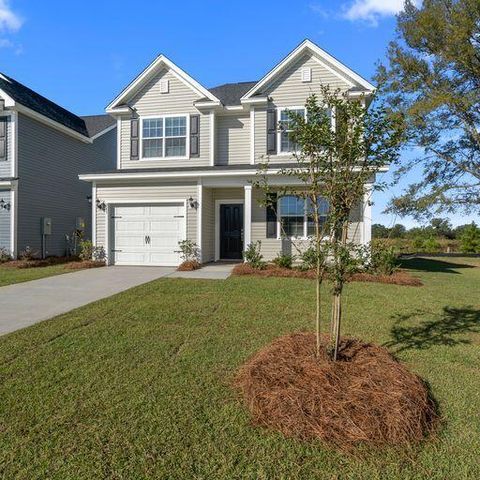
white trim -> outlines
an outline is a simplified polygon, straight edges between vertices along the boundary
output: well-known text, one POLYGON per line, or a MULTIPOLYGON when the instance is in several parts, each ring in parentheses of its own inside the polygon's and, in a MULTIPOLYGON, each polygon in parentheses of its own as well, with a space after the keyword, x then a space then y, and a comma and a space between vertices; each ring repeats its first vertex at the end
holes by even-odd
POLYGON ((96 233, 97 217, 97 208, 96 204, 97 194, 97 187, 95 182, 94 181, 92 185, 91 206, 91 227, 92 243, 95 248, 97 246, 96 241, 97 237, 96 233))
POLYGON ((122 131, 121 133, 122 127, 122 120, 119 116, 119 118, 117 118, 117 144, 116 142, 117 148, 117 169, 121 169, 121 139, 122 131))
POLYGON ((255 109, 252 105, 250 112, 250 164, 253 165, 255 164, 255 109))
MULTIPOLYGON (((124 173, 84 174, 79 174, 79 179, 85 181, 105 181, 112 180, 116 181, 123 180, 147 179, 186 178, 207 178, 218 177, 222 178, 237 177, 249 177, 254 176, 258 173, 254 167, 250 170, 214 171, 191 171, 183 172, 179 171, 173 172, 150 172, 146 173, 142 172, 128 173, 124 173)), ((266 175, 277 175, 281 172, 282 168, 275 168, 266 171, 266 175)), ((380 172, 384 172, 388 171, 388 167, 383 167, 377 171, 380 172)))
POLYGON ((361 235, 360 244, 366 245, 371 242, 371 238, 372 216, 372 207, 371 203, 372 191, 372 184, 367 184, 365 189, 363 211, 363 227, 361 230, 361 235))
POLYGON ((210 115, 210 166, 214 166, 215 164, 215 112, 211 110, 210 115))
POLYGON ((252 185, 245 185, 244 188, 244 235, 243 248, 245 252, 249 244, 251 244, 251 238, 252 216, 252 185))
POLYGON ((191 157, 189 156, 190 148, 190 115, 186 113, 179 113, 177 114, 145 115, 139 117, 140 121, 139 130, 139 161, 145 162, 152 161, 175 160, 187 160, 191 157), (185 151, 186 155, 184 156, 165 156, 166 148, 166 138, 183 138, 183 136, 167 137, 165 132, 166 118, 171 118, 174 117, 186 117, 185 151), (163 119, 162 129, 163 133, 162 142, 162 152, 164 155, 160 157, 143 157, 143 121, 147 119, 163 119))
POLYGON ((225 105, 224 110, 229 111, 235 111, 233 112, 239 111, 243 111, 244 109, 243 105, 234 105, 232 106, 226 106, 225 105))
MULTIPOLYGON (((7 94, 4 90, 0 89, 0 97, 4 99, 5 101, 5 107, 14 107, 15 105, 15 100, 7 94)), ((1 77, 4 78, 5 81, 9 82, 9 80, 4 77, 4 76, 0 74, 1 77)))
MULTIPOLYGON (((169 204, 174 203, 183 205, 184 211, 184 217, 182 237, 183 239, 187 238, 187 199, 153 199, 144 200, 136 199, 134 200, 105 202, 107 207, 105 211, 107 216, 106 221, 105 241, 106 245, 105 249, 107 256, 107 265, 112 265, 114 255, 109 255, 112 251, 112 244, 114 244, 114 239, 110 238, 110 224, 112 220, 111 215, 112 209, 119 206, 126 206, 142 204, 147 205, 169 204)), ((178 264, 147 264, 150 266, 175 266, 178 264)), ((118 263, 115 265, 123 265, 122 263, 118 263)))
POLYGON ((203 261, 203 239, 202 234, 203 212, 203 185, 200 179, 197 184, 197 244, 199 248, 199 262, 202 263, 203 261))
POLYGON ((107 106, 106 111, 109 112, 113 110, 129 95, 135 90, 141 87, 146 79, 153 73, 159 70, 163 66, 167 66, 177 77, 198 94, 215 102, 219 102, 219 99, 217 98, 210 92, 183 70, 176 65, 164 55, 160 55, 144 70, 107 106))
MULTIPOLYGON (((220 255, 220 204, 240 204, 244 205, 244 199, 216 199, 215 202, 215 261, 221 260, 220 255)), ((244 217, 245 215, 245 207, 244 209, 244 217)))
POLYGON ((10 191, 10 249, 12 257, 16 259, 18 254, 17 247, 17 239, 18 217, 18 210, 17 206, 18 194, 18 181, 12 182, 12 187, 10 191))
POLYGON ((12 139, 10 144, 12 153, 11 160, 11 176, 15 178, 18 176, 18 116, 17 112, 12 112, 10 119, 11 125, 11 133, 12 139))
POLYGON ((330 72, 338 77, 351 87, 355 87, 355 83, 353 82, 343 75, 342 75, 337 71, 329 66, 326 62, 322 61, 318 58, 315 56, 311 57, 320 65, 330 72))
MULTIPOLYGON (((309 50, 326 63, 329 63, 341 72, 351 78, 367 90, 374 91, 375 87, 369 82, 337 60, 332 56, 309 40, 305 40, 271 70, 256 84, 242 97, 242 100, 250 99, 252 96, 275 76, 281 72, 285 67, 301 55, 306 51, 309 50)), ((336 75, 343 79, 341 74, 336 70, 332 70, 336 75)))
POLYGON ((93 141, 107 133, 117 127, 117 125, 116 123, 108 127, 91 137, 89 138, 93 141))
POLYGON ((11 180, 6 180, 0 181, 0 187, 4 188, 4 187, 8 188, 12 188, 14 180, 13 179, 11 180))
POLYGON ((55 121, 50 119, 39 113, 31 109, 20 104, 17 104, 16 109, 17 111, 38 121, 46 125, 62 132, 72 137, 85 143, 91 144, 92 142, 91 138, 77 132, 55 121))
POLYGON ((252 105, 250 104, 260 105, 264 105, 268 103, 269 99, 268 97, 256 97, 254 98, 242 99, 240 100, 241 104, 252 105))

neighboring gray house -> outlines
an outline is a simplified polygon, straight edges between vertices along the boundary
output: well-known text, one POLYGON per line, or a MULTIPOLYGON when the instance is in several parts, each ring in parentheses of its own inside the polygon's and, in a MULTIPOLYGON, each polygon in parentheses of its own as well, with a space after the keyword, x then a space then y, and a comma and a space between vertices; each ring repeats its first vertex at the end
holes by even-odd
POLYGON ((116 162, 116 121, 109 115, 79 117, 57 105, 6 75, 0 73, 0 246, 8 250, 15 257, 28 246, 41 253, 44 245, 45 255, 65 255, 67 245, 65 235, 71 235, 77 227, 83 228, 87 237, 91 237, 91 206, 87 197, 91 194, 91 189, 77 178, 80 173, 113 168, 116 162), (41 231, 45 219, 51 219, 51 233, 44 236, 41 231))
MULTIPOLYGON (((116 169, 99 173, 93 172, 79 177, 93 184, 93 238, 96 245, 105 247, 110 265, 175 265, 179 263, 178 241, 187 238, 199 244, 202 262, 241 259, 243 250, 249 243, 261 240, 264 257, 271 260, 282 248, 279 224, 283 221, 287 233, 298 239, 308 239, 311 227, 304 204, 295 197, 278 197, 278 209, 267 209, 259 205, 260 192, 252 188, 251 181, 255 176, 258 165, 267 155, 270 160, 269 174, 273 184, 284 184, 288 179, 279 175, 279 169, 292 162, 292 146, 287 133, 277 130, 278 121, 284 120, 285 108, 303 111, 306 99, 312 93, 321 93, 320 85, 325 84, 347 91, 352 95, 371 95, 374 89, 371 84, 307 39, 258 81, 228 84, 206 89, 162 54, 116 97, 106 110, 118 120, 118 156, 116 169)), ((358 209, 349 237, 361 244, 370 241, 371 214, 370 203, 366 200, 358 209)))

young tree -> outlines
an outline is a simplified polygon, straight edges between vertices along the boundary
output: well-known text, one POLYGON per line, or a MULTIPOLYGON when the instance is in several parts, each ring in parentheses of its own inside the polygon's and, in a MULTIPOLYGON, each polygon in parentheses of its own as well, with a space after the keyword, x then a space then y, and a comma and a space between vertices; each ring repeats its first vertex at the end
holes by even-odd
POLYGON ((387 65, 379 66, 376 80, 381 86, 380 91, 391 110, 392 114, 403 120, 408 131, 410 144, 422 152, 420 156, 403 163, 396 174, 403 175, 406 171, 419 167, 423 169, 420 179, 408 187, 403 195, 393 199, 390 209, 402 215, 410 214, 419 219, 432 214, 457 211, 480 212, 480 2, 476 0, 424 0, 420 8, 415 7, 411 0, 406 0, 404 11, 397 18, 397 39, 389 44, 387 65))
MULTIPOLYGON (((320 290, 327 257, 331 257, 332 300, 331 334, 333 342, 333 358, 337 360, 342 316, 342 294, 349 262, 354 246, 349 242, 348 233, 353 210, 364 200, 366 185, 372 183, 375 173, 398 157, 402 136, 398 123, 388 117, 381 106, 366 108, 366 98, 351 98, 347 92, 333 91, 324 85, 320 102, 314 94, 309 97, 306 103, 306 117, 289 111, 289 137, 297 145, 296 164, 293 168, 285 168, 279 173, 292 178, 292 187, 278 189, 279 195, 296 195, 309 201, 309 215, 313 220, 315 227, 312 240, 316 256, 316 310, 317 356, 320 350, 320 290), (322 224, 320 212, 322 199, 327 199, 329 206, 327 221, 322 224), (299 180, 300 186, 294 186, 299 180)), ((265 203, 271 198, 272 186, 265 172, 268 167, 268 160, 260 172, 260 181, 255 183, 265 191, 265 203)))

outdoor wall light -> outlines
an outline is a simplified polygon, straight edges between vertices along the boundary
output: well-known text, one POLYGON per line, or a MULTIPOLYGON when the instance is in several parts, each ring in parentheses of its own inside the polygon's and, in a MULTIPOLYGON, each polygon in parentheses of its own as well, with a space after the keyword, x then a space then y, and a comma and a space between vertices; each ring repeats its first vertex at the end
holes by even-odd
POLYGON ((4 198, 0 199, 0 209, 3 209, 9 211, 11 207, 11 204, 9 202, 5 202, 4 198))
POLYGON ((190 196, 187 200, 188 204, 189 204, 190 208, 198 208, 198 202, 191 197, 190 196))
POLYGON ((96 201, 97 208, 102 211, 105 211, 107 207, 106 203, 104 201, 100 201, 98 198, 96 201))

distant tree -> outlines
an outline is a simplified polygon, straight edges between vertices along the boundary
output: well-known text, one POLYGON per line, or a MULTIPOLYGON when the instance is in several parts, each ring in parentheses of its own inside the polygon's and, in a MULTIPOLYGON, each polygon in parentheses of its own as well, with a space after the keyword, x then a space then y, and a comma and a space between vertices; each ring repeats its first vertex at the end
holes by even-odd
POLYGON ((465 230, 471 226, 471 222, 470 224, 466 224, 457 226, 453 231, 455 240, 456 239, 459 239, 465 230))
POLYGON ((433 218, 430 222, 430 226, 433 234, 437 237, 441 237, 449 239, 453 239, 455 236, 450 222, 448 219, 440 218, 433 218))
POLYGON ((460 237, 460 248, 462 252, 467 253, 480 253, 480 228, 473 222, 464 229, 460 237))
POLYGON ((412 215, 418 218, 452 211, 480 212, 480 0, 423 0, 421 7, 416 8, 410 0, 406 0, 404 11, 397 18, 397 38, 389 45, 387 64, 379 67, 376 79, 380 86, 380 93, 390 108, 392 116, 403 122, 411 146, 417 147, 422 153, 419 157, 403 162, 397 171, 398 177, 419 165, 422 169, 419 180, 409 186, 403 194, 392 201, 390 210, 405 215, 412 215))
POLYGON ((405 226, 401 224, 396 224, 390 229, 389 236, 392 238, 404 238, 405 236, 406 231, 407 231, 405 226))
POLYGON ((385 226, 381 224, 373 224, 372 227, 372 238, 387 238, 389 235, 389 229, 385 226))

